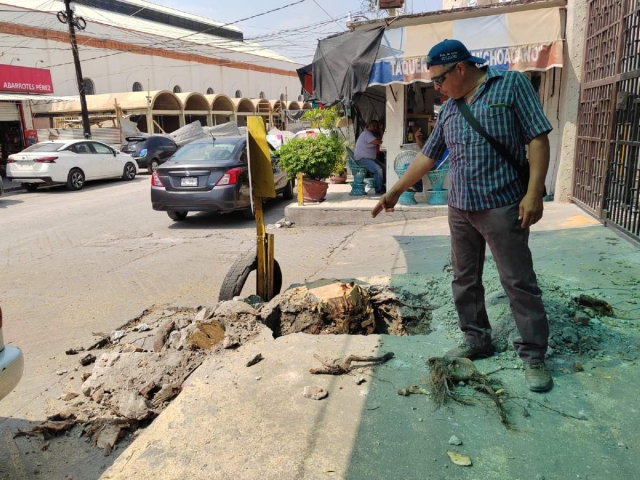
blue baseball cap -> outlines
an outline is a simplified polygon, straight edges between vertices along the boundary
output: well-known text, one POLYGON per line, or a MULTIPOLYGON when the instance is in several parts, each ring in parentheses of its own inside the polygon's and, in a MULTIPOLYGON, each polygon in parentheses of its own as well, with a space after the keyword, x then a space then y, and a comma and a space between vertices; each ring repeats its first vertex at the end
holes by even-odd
POLYGON ((448 39, 439 43, 432 47, 426 59, 428 67, 453 63, 468 61, 478 64, 482 64, 486 63, 486 60, 479 57, 472 56, 463 43, 457 40, 448 39))

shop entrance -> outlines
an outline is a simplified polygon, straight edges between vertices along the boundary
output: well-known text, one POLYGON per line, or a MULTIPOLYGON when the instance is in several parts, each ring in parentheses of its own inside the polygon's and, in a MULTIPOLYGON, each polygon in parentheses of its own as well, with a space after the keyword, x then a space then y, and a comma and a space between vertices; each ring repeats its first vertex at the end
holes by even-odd
POLYGON ((25 148, 23 138, 22 130, 20 121, 0 121, 0 149, 1 153, 0 168, 0 175, 5 178, 6 174, 6 166, 8 156, 20 152, 25 148))

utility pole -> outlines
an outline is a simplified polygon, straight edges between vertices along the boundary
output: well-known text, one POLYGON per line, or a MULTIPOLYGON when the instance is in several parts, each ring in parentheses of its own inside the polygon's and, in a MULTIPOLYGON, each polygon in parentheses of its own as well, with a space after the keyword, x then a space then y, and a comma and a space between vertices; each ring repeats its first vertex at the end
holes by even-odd
POLYGON ((87 139, 91 138, 91 134, 85 92, 85 87, 81 67, 75 33, 75 27, 81 30, 86 29, 86 21, 81 17, 76 17, 71 7, 71 0, 64 0, 65 6, 65 11, 58 12, 57 17, 60 22, 68 25, 70 40, 74 62, 81 107, 81 112, 84 136, 87 139))

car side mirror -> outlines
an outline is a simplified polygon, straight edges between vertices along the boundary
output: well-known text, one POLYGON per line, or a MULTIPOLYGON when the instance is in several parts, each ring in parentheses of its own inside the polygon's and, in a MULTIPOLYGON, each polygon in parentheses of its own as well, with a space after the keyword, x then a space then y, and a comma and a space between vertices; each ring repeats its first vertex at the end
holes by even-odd
POLYGON ((116 157, 117 157, 117 156, 119 152, 114 150, 113 152, 113 156, 116 157))

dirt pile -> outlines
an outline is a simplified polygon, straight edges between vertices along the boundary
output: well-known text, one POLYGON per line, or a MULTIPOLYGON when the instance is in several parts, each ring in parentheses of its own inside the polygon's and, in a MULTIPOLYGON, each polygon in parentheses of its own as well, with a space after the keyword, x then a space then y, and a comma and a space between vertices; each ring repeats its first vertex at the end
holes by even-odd
MULTIPOLYGON (((632 321, 618 317, 617 304, 608 298, 605 288, 584 293, 578 281, 538 271, 538 281, 543 294, 543 300, 548 315, 550 331, 548 356, 567 356, 586 355, 591 358, 610 356, 625 358, 640 358, 637 343, 624 327, 635 325, 632 321)), ((484 276, 486 307, 493 328, 492 337, 497 352, 513 357, 515 353, 512 343, 519 336, 511 312, 508 299, 500 283, 494 260, 490 257, 485 261, 484 276)), ((401 275, 394 282, 413 286, 420 285, 433 306, 433 323, 445 328, 449 335, 463 340, 457 325, 457 315, 451 291, 451 274, 444 273, 436 276, 426 276, 413 274, 401 275)), ((638 298, 639 292, 629 289, 629 301, 636 301, 630 297, 638 298)))

